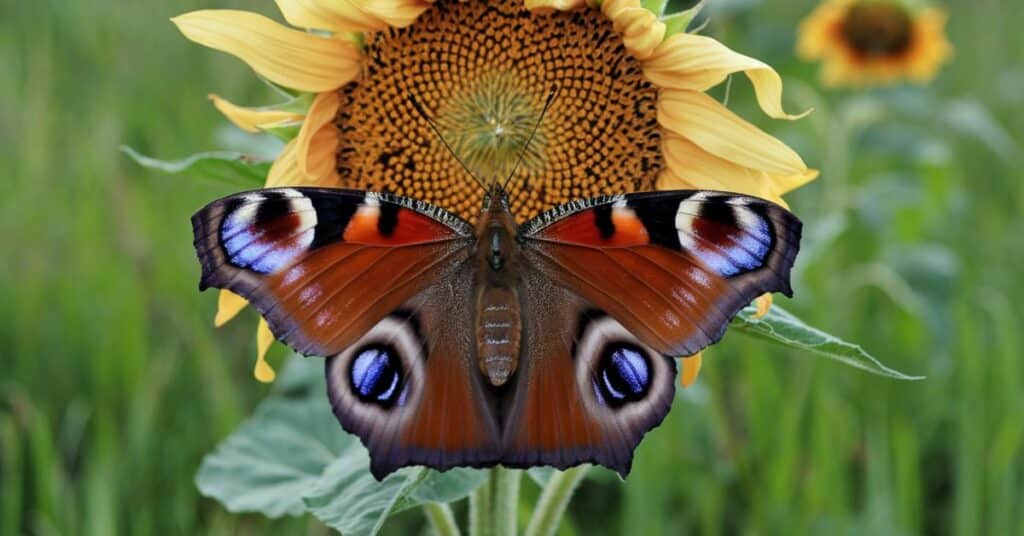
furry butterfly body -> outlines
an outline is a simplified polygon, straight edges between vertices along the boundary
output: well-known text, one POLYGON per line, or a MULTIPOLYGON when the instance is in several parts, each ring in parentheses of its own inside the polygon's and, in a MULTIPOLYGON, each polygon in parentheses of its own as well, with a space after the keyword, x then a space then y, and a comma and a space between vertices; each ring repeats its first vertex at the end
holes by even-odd
POLYGON ((628 474, 635 446, 669 412, 675 383, 675 356, 691 355, 720 338, 731 318, 758 294, 779 291, 790 295, 789 274, 798 249, 801 224, 791 213, 766 201, 741 195, 703 191, 670 191, 608 196, 566 203, 518 226, 501 187, 492 187, 476 225, 414 199, 350 190, 287 188, 240 193, 211 203, 193 217, 196 249, 203 271, 200 287, 226 288, 245 297, 264 315, 276 337, 303 354, 326 357, 327 393, 341 426, 360 437, 371 454, 371 470, 379 478, 405 465, 422 464, 442 470, 461 465, 553 466, 563 468, 591 461, 628 474))

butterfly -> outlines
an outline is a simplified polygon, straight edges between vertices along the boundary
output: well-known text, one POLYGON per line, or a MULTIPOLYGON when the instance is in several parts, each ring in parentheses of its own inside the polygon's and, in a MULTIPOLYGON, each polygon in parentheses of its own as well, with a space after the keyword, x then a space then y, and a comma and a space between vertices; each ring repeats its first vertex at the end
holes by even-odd
POLYGON ((258 309, 277 338, 301 354, 326 357, 327 392, 340 426, 359 437, 370 452, 372 474, 379 479, 405 465, 423 465, 441 470, 458 466, 567 467, 591 461, 627 475, 640 438, 665 418, 674 396, 677 357, 691 355, 720 339, 731 319, 754 298, 769 291, 792 295, 789 274, 799 248, 801 222, 784 208, 758 198, 716 191, 664 191, 613 195, 569 201, 517 225, 506 188, 493 183, 475 225, 443 209, 412 198, 352 189, 280 188, 246 192, 216 200, 193 215, 194 243, 202 269, 200 288, 216 287, 240 294, 258 309))

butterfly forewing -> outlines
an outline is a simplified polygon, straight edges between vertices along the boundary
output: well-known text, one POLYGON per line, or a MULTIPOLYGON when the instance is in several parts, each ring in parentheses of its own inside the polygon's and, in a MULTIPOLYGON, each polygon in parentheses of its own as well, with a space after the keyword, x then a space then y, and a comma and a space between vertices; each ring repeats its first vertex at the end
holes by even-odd
POLYGON ((379 320, 463 261, 472 242, 470 227, 454 216, 412 200, 365 192, 326 189, 288 188, 253 191, 223 198, 198 211, 192 218, 196 249, 202 268, 201 288, 213 287, 231 290, 245 298, 263 314, 275 336, 301 353, 322 356, 335 355, 369 330, 379 320))
POLYGON ((791 295, 789 276, 799 245, 802 224, 793 214, 767 201, 737 194, 702 191, 668 191, 601 198, 564 206, 523 225, 524 256, 543 273, 609 313, 647 344, 668 355, 690 355, 719 339, 733 316, 754 298, 769 291, 791 295))

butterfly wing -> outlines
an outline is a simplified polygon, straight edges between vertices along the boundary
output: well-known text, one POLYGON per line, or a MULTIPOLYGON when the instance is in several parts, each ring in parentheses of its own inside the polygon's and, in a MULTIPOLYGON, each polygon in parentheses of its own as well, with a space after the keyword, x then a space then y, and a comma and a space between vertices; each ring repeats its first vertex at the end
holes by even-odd
POLYGON ((660 423, 669 411, 674 393, 675 361, 642 342, 613 318, 577 293, 562 286, 537 269, 526 269, 522 295, 524 355, 502 414, 507 415, 503 429, 503 464, 514 466, 550 465, 562 469, 588 462, 604 465, 624 475, 628 474, 634 450, 646 432, 660 423))
POLYGON ((466 306, 470 301, 473 278, 467 265, 444 276, 377 323, 364 335, 341 353, 328 359, 326 367, 328 392, 335 415, 346 430, 359 436, 370 452, 372 473, 379 479, 402 466, 423 465, 442 470, 461 465, 493 465, 501 458, 495 394, 486 388, 473 358, 472 311, 466 306))
POLYGON ((213 202, 193 216, 195 244, 203 271, 200 287, 226 288, 246 298, 264 315, 274 335, 301 353, 325 356, 328 393, 335 415, 344 428, 360 437, 371 453, 373 474, 379 478, 404 465, 423 464, 438 468, 495 463, 500 455, 493 394, 486 392, 472 357, 470 297, 473 278, 466 260, 473 240, 469 225, 445 212, 408 199, 350 190, 287 188, 242 193, 213 202))
POLYGON ((676 368, 672 356, 689 355, 720 338, 732 317, 756 296, 771 291, 790 293, 789 274, 798 249, 801 222, 779 206, 755 198, 715 192, 676 191, 619 196, 564 205, 522 226, 523 253, 527 261, 523 279, 524 357, 513 395, 502 412, 508 416, 503 432, 504 462, 516 465, 547 464, 562 468, 586 462, 600 463, 625 475, 629 470, 635 448, 645 433, 661 422, 671 406, 676 368))
POLYGON ((736 194, 704 191, 665 191, 612 197, 565 205, 524 225, 524 255, 537 269, 607 312, 638 337, 661 353, 678 356, 690 355, 720 339, 733 316, 756 297, 769 291, 791 295, 789 275, 799 248, 801 223, 792 213, 765 200, 736 194))
POLYGON ((261 190, 233 195, 213 202, 192 216, 196 251, 202 267, 201 289, 212 287, 227 289, 244 297, 262 313, 275 336, 296 350, 307 355, 330 356, 341 351, 388 314, 466 259, 472 240, 471 227, 443 211, 409 199, 350 190, 285 188, 261 190))

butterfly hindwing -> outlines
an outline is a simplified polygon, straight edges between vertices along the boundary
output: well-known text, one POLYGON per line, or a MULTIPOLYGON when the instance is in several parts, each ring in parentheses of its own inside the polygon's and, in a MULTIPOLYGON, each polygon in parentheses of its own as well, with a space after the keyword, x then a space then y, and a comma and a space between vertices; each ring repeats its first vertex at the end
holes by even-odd
POLYGON ((245 298, 263 314, 276 337, 303 354, 326 356, 336 354, 369 330, 376 322, 463 261, 472 242, 470 227, 452 215, 413 200, 359 191, 306 188, 284 188, 253 191, 225 197, 201 209, 192 218, 196 249, 202 268, 201 289, 213 287, 231 290, 245 298))
POLYGON ((759 295, 770 291, 791 295, 789 275, 799 247, 801 223, 793 214, 770 202, 738 194, 704 191, 666 191, 601 198, 565 205, 523 225, 524 256, 543 273, 609 313, 643 341, 666 355, 689 355, 718 340, 734 315, 759 295))
POLYGON ((438 280, 382 319, 345 350, 326 361, 328 393, 335 415, 344 428, 360 437, 370 453, 372 473, 379 479, 404 465, 423 465, 442 470, 459 465, 492 465, 500 460, 500 437, 495 412, 496 394, 486 389, 473 357, 472 311, 465 306, 472 294, 472 273, 464 266, 438 280))
POLYGON ((562 469, 583 463, 597 463, 625 475, 629 472, 634 450, 646 432, 660 423, 670 409, 674 391, 676 369, 675 360, 665 356, 641 341, 616 320, 577 294, 561 286, 539 271, 528 268, 523 275, 523 339, 524 355, 511 393, 504 407, 503 464, 515 466, 549 465, 562 469))

